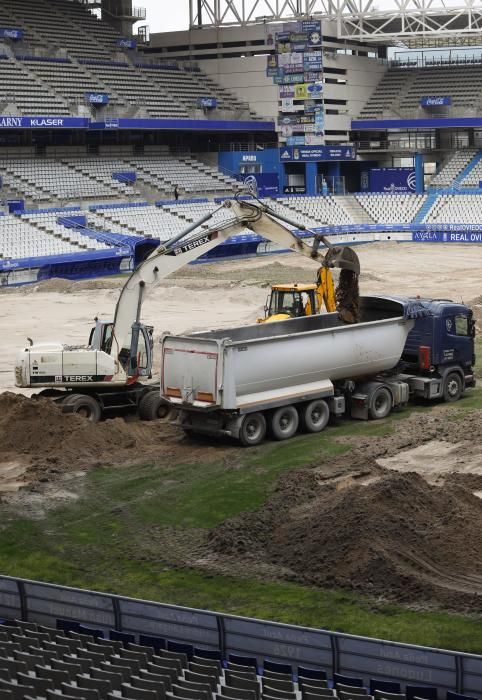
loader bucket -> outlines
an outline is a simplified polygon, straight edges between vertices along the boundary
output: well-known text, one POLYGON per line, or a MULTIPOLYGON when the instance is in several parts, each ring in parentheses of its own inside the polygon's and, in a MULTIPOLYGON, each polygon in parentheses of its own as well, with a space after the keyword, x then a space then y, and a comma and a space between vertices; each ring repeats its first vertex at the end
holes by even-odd
POLYGON ((331 268, 337 267, 338 268, 349 270, 358 275, 360 274, 360 263, 357 255, 353 249, 349 247, 332 246, 328 248, 324 258, 323 266, 331 268))

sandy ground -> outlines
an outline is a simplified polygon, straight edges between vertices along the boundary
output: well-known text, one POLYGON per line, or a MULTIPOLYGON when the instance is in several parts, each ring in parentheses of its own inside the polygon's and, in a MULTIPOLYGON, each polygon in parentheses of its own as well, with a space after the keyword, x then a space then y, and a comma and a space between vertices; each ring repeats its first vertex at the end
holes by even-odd
MULTIPOLYGON (((157 336, 163 331, 180 332, 251 323, 261 314, 267 294, 266 284, 270 282, 314 281, 317 265, 293 253, 204 265, 190 266, 165 282, 146 299, 143 309, 143 320, 154 325, 157 336)), ((14 390, 13 373, 16 352, 25 345, 27 336, 33 338, 35 342, 60 341, 70 344, 86 343, 95 316, 112 319, 122 279, 105 279, 72 284, 55 280, 37 286, 0 292, 0 342, 2 361, 0 369, 0 390, 14 390)), ((482 294, 482 246, 383 243, 357 247, 362 273, 360 284, 361 294, 386 293, 440 297, 468 302, 482 294)))

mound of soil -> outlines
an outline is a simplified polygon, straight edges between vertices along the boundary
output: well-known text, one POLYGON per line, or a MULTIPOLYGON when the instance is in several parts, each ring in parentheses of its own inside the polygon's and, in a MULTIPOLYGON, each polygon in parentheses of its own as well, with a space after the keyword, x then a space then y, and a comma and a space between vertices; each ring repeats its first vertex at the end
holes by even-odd
POLYGON ((176 450, 181 453, 189 448, 177 444, 181 441, 179 433, 167 423, 160 421, 146 423, 139 421, 128 422, 121 418, 94 424, 77 415, 62 413, 61 408, 47 398, 31 398, 7 392, 0 395, 0 492, 3 465, 20 465, 23 469, 23 478, 27 484, 42 478, 46 474, 73 471, 100 464, 120 464, 146 458, 150 454, 169 456, 176 450))
MULTIPOLYGON (((410 417, 404 424, 404 429, 389 437, 368 440, 350 453, 311 468, 285 474, 280 479, 269 501, 257 511, 242 514, 227 521, 211 531, 208 541, 214 558, 226 568, 229 563, 242 561, 253 570, 263 566, 275 571, 276 577, 316 586, 350 588, 371 596, 423 607, 441 607, 464 612, 482 611, 482 500, 472 492, 480 487, 480 475, 449 473, 435 485, 427 482, 423 475, 412 471, 390 471, 377 461, 380 455, 391 455, 434 439, 448 439, 454 443, 472 432, 476 442, 480 433, 481 413, 477 412, 470 420, 473 430, 463 421, 421 421, 419 416, 410 417)), ((461 466, 469 457, 469 448, 459 441, 461 466)))

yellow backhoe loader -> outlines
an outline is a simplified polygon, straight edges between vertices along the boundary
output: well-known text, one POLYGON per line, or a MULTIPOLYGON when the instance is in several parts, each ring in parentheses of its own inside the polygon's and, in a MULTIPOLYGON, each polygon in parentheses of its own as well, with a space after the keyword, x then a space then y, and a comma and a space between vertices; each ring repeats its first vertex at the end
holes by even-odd
POLYGON ((273 322, 320 313, 323 303, 327 312, 332 312, 336 311, 335 289, 332 275, 329 268, 322 266, 318 271, 316 284, 303 284, 299 283, 287 284, 273 284, 265 306, 265 317, 258 319, 258 323, 273 322))

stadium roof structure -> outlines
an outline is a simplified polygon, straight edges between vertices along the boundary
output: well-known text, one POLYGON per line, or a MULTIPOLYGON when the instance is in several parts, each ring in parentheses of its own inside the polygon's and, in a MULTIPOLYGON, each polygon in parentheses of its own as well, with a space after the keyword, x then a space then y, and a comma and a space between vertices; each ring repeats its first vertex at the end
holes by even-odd
POLYGON ((286 22, 309 18, 336 21, 338 38, 380 45, 396 45, 411 48, 482 44, 482 3, 477 0, 382 0, 377 4, 372 0, 190 0, 190 28, 203 27, 240 26, 263 23, 286 22))

